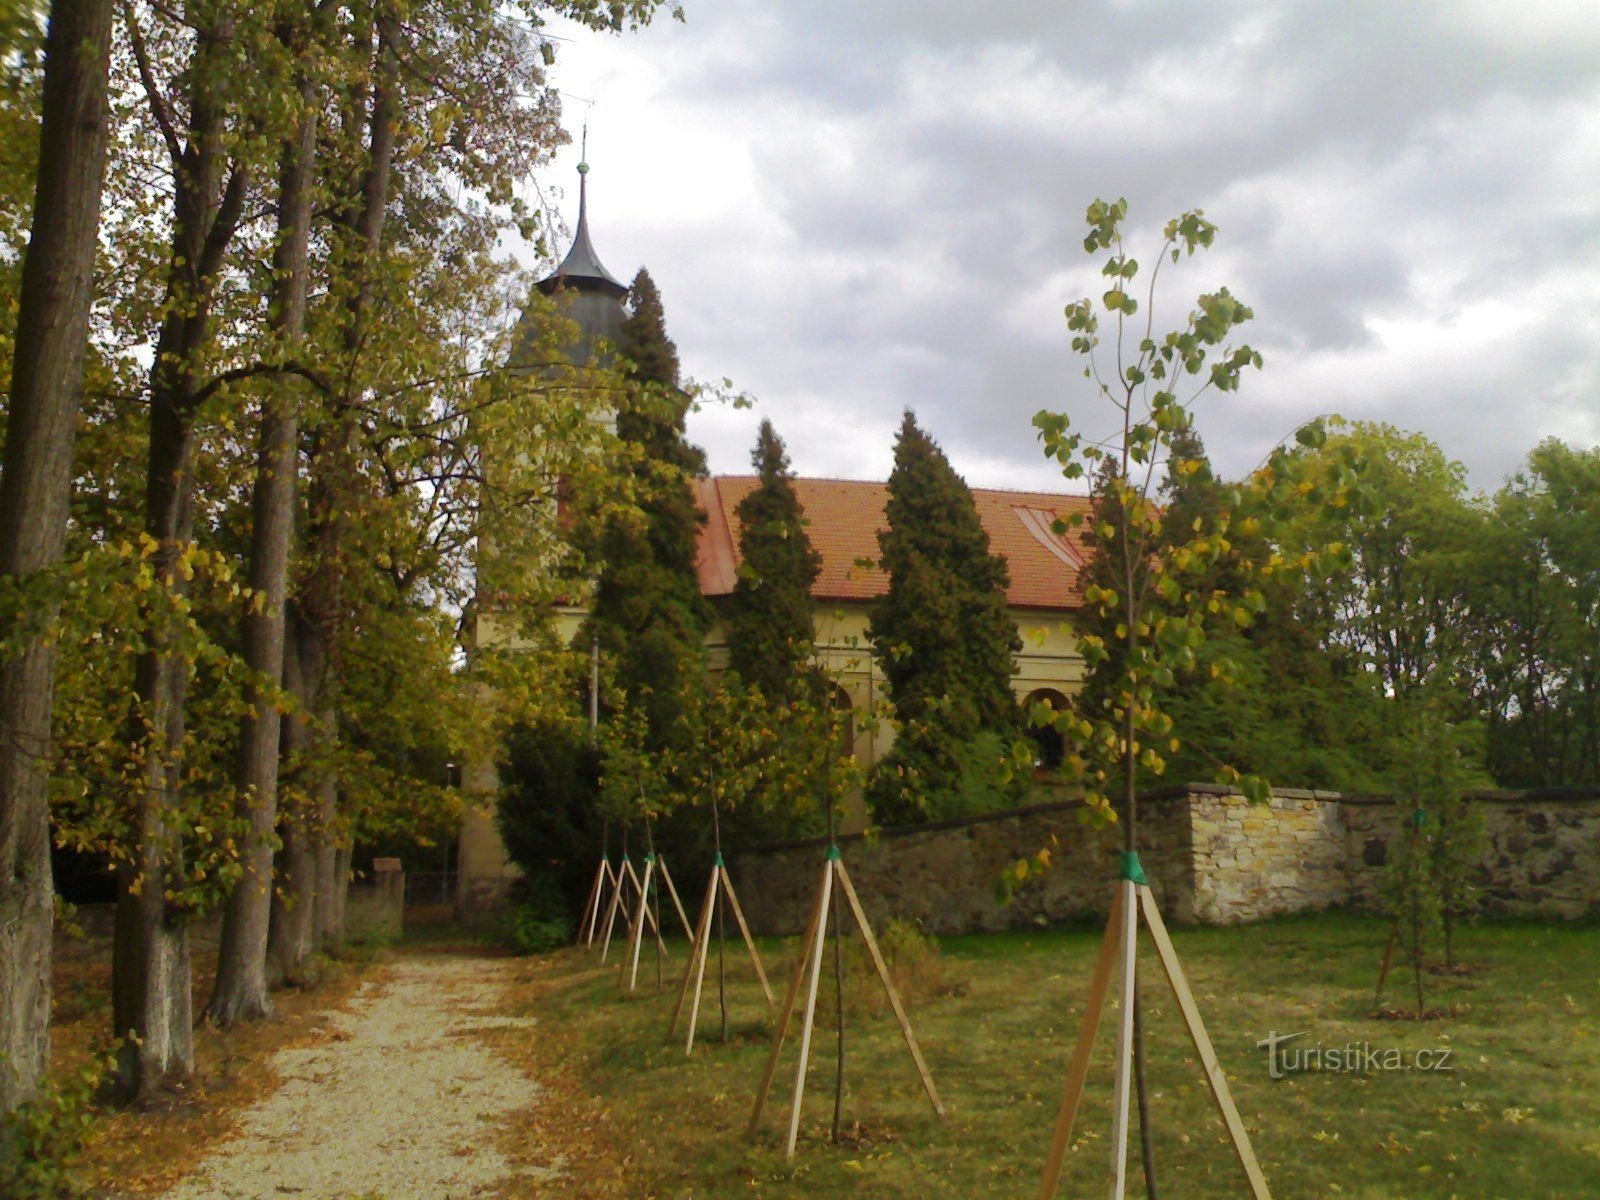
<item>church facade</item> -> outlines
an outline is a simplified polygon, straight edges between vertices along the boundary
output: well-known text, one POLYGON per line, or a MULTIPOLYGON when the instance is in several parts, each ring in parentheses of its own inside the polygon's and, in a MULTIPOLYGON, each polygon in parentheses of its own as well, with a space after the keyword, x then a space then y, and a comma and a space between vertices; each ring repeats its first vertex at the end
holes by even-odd
MULTIPOLYGON (((993 551, 1007 559, 1011 580, 1006 599, 1022 643, 1011 684, 1019 703, 1049 698, 1059 704, 1081 686, 1084 664, 1067 621, 1081 603, 1086 550, 1078 534, 1056 534, 1055 521, 1088 510, 1085 496, 1008 490, 973 489, 974 500, 993 551)), ((887 590, 888 578, 876 565, 887 496, 884 482, 805 478, 794 480, 811 541, 823 559, 813 590, 816 658, 835 684, 837 705, 861 715, 882 710, 884 680, 872 656, 867 630, 872 604, 887 590)), ((576 362, 602 358, 622 323, 627 288, 604 270, 592 246, 587 221, 587 164, 580 164, 580 214, 571 250, 539 288, 562 299, 582 336, 570 350, 576 362)), ((458 908, 464 915, 498 906, 517 873, 506 857, 493 819, 498 780, 492 763, 478 763, 463 772, 467 805, 459 840, 458 908)), ((740 564, 738 503, 759 484, 756 476, 713 476, 696 481, 697 500, 706 518, 699 535, 697 567, 701 589, 714 608, 733 591, 740 564)), ((864 768, 881 759, 893 741, 892 724, 861 719, 854 723, 853 750, 864 768)), ((713 673, 726 666, 728 652, 720 621, 707 634, 708 663, 713 673)), ((570 607, 557 613, 558 633, 575 637, 586 614, 570 607)), ((486 613, 478 621, 479 640, 496 637, 494 622, 486 613)), ((846 828, 865 826, 865 813, 857 801, 846 828)))

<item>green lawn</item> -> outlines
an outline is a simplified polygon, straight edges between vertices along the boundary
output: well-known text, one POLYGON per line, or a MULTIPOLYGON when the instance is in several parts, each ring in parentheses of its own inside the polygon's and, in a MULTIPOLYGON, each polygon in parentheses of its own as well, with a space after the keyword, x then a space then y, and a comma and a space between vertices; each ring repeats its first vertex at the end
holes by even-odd
MULTIPOLYGON (((1600 1196, 1600 930, 1593 925, 1487 924, 1465 931, 1458 949, 1471 974, 1430 980, 1430 1005, 1453 1009, 1452 1017, 1425 1022, 1378 1019, 1371 993, 1387 927, 1376 919, 1329 915, 1231 928, 1175 929, 1173 937, 1274 1197, 1428 1200, 1600 1196), (1292 1044, 1453 1050, 1451 1072, 1319 1072, 1271 1080, 1258 1041, 1273 1031, 1310 1035, 1292 1044)), ((846 1120, 856 1135, 841 1146, 829 1144, 834 1037, 831 1021, 818 1028, 797 1158, 786 1163, 783 1148, 798 1037, 791 1035, 759 1138, 744 1132, 769 1045, 759 990, 729 945, 731 1042, 720 1043, 713 960, 702 1040, 690 1059, 665 1034, 685 947, 674 945, 666 991, 656 991, 653 963, 643 965, 640 993, 626 997, 590 953, 572 950, 538 961, 525 1003, 541 1022, 534 1059, 566 1066, 602 1111, 615 1158, 629 1157, 616 1193, 636 1196, 915 1197, 1032 1196, 1035 1190, 1101 930, 1086 929, 944 939, 940 948, 947 991, 923 987, 912 1003, 912 1019, 949 1114, 933 1117, 889 1013, 856 1009, 849 1021, 846 1120)), ((1139 963, 1146 1001, 1159 1183, 1169 1198, 1237 1197, 1247 1193, 1171 995, 1148 946, 1139 963)), ((1107 1172, 1113 1031, 1105 1022, 1059 1195, 1100 1195, 1107 1172)), ((795 953, 793 941, 763 944, 780 1001, 795 953)), ((1410 994, 1399 975, 1389 989, 1397 1004, 1410 994)))

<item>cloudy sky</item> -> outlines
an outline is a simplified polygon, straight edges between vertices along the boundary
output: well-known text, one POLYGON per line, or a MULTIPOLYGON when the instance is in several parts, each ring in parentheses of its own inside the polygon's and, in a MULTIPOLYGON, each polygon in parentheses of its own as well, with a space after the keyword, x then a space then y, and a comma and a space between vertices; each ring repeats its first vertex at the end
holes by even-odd
MULTIPOLYGON (((1334 412, 1425 432, 1467 466, 1474 486, 1493 489, 1542 436, 1600 444, 1600 5, 1591 0, 1246 3, 1211 0, 1012 0, 984 5, 938 0, 685 0, 687 19, 612 38, 580 33, 557 48, 569 128, 588 118, 592 233, 602 261, 623 280, 646 264, 660 286, 687 374, 704 381, 728 379, 758 401, 753 412, 706 410, 691 425, 717 473, 745 472, 759 416, 772 417, 801 474, 884 478, 901 409, 912 406, 973 486, 1061 486, 1035 443, 1030 417, 1042 407, 1063 409, 1094 434, 1111 426, 1069 351, 1062 305, 1100 288, 1097 263, 1082 251, 1084 207, 1096 197, 1128 198, 1133 255, 1152 263, 1164 219, 1197 206, 1222 229, 1214 251, 1163 273, 1157 323, 1181 320, 1197 293, 1225 284, 1257 312, 1246 334, 1267 362, 1237 396, 1204 398, 1198 424, 1221 470, 1242 473, 1309 416, 1334 412)), ((567 220, 576 217, 575 146, 540 181, 567 190, 567 220)))

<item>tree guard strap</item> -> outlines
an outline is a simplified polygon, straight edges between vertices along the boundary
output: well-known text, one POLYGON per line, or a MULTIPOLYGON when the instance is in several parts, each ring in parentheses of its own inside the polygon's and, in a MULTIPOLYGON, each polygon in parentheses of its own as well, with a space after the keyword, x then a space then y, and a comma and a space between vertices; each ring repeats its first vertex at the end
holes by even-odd
POLYGON ((840 861, 841 857, 841 853, 837 844, 831 844, 828 849, 826 859, 831 862, 840 861))
POLYGON ((719 850, 714 857, 714 866, 719 867, 724 867, 725 865, 724 859, 722 854, 719 850))
POLYGON ((1121 861, 1120 878, 1138 885, 1144 885, 1148 882, 1139 859, 1138 852, 1128 851, 1121 854, 1121 861))

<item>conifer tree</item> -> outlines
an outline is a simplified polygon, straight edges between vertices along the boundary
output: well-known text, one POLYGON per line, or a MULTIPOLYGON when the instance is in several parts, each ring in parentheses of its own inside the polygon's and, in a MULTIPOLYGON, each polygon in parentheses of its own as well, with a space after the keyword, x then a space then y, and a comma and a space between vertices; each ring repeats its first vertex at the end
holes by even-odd
POLYGON ((651 742, 663 745, 682 706, 678 697, 703 681, 703 639, 711 617, 700 590, 696 568, 697 533, 703 518, 695 500, 691 481, 705 472, 704 454, 685 440, 685 420, 690 398, 680 386, 677 350, 667 334, 661 297, 647 271, 641 269, 634 281, 617 348, 629 386, 617 416, 617 433, 623 444, 634 501, 633 511, 608 521, 601 540, 602 568, 593 609, 593 626, 616 683, 647 715, 651 742))
POLYGON ((783 442, 768 421, 763 419, 752 461, 760 473, 760 485, 741 500, 736 510, 740 523, 740 573, 726 610, 727 637, 731 668, 746 685, 758 688, 769 701, 794 700, 810 661, 814 634, 811 589, 821 569, 821 555, 812 547, 783 442))
POLYGON ((995 807, 1015 797, 1007 763, 1019 716, 1010 685, 1020 641, 1005 601, 1010 572, 1003 558, 993 554, 970 491, 908 409, 896 441, 895 466, 888 483, 887 527, 879 536, 883 567, 889 576, 889 589, 873 610, 868 631, 888 689, 898 727, 896 743, 876 771, 868 796, 880 820, 928 818, 995 807))

